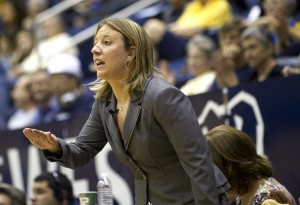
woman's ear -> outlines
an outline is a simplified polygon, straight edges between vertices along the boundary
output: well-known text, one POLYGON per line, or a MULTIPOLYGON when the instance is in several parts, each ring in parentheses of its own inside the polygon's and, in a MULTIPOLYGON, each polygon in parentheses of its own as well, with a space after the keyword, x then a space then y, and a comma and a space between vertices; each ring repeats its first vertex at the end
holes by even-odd
POLYGON ((128 50, 128 58, 126 58, 130 61, 135 57, 136 53, 136 47, 135 46, 131 46, 128 50))

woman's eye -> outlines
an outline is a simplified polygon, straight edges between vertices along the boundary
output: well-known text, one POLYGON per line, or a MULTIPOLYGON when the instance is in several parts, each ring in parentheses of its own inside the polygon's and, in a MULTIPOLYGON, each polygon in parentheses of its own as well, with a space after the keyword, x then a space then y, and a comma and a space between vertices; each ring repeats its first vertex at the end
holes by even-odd
POLYGON ((109 40, 105 40, 104 43, 105 45, 109 45, 110 43, 110 41, 109 40))

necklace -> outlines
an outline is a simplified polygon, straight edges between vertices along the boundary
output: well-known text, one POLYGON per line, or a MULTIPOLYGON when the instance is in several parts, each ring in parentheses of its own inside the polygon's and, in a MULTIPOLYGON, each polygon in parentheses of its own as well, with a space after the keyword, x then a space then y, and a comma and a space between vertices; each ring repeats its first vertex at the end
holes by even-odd
POLYGON ((128 98, 122 103, 120 103, 119 108, 116 110, 120 111, 123 111, 124 109, 125 103, 126 103, 128 98))

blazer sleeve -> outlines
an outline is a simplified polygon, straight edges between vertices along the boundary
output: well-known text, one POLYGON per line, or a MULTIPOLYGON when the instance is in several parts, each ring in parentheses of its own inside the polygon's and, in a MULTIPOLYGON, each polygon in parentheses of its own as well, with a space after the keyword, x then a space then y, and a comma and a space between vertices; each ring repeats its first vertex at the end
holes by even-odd
POLYGON ((95 101, 90 115, 79 134, 75 142, 67 143, 64 139, 58 138, 58 142, 59 142, 62 148, 62 155, 60 156, 54 155, 47 151, 42 151, 47 160, 52 161, 58 162, 60 165, 71 168, 74 168, 82 166, 86 164, 99 152, 103 149, 107 142, 105 131, 100 114, 99 107, 99 102, 95 101))
POLYGON ((199 126, 195 112, 188 98, 180 91, 174 87, 168 87, 156 95, 154 102, 154 114, 156 119, 162 127, 164 131, 167 135, 185 171, 189 177, 193 188, 193 192, 195 200, 195 204, 218 204, 218 197, 214 173, 213 165, 207 144, 201 132, 200 126, 199 126))

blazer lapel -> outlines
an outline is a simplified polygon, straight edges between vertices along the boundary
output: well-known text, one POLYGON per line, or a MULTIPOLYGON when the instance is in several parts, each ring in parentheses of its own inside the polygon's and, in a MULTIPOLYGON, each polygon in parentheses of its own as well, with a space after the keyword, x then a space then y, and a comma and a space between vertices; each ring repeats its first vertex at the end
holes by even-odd
POLYGON ((107 127, 109 132, 109 136, 107 136, 109 141, 112 140, 115 145, 122 150, 122 153, 125 152, 123 142, 122 144, 121 138, 117 124, 114 114, 111 111, 115 110, 116 106, 116 100, 112 94, 111 97, 111 102, 109 99, 108 103, 111 103, 106 107, 104 108, 103 113, 105 121, 107 127))
POLYGON ((129 107, 128 108, 128 112, 127 110, 128 115, 126 115, 126 118, 124 123, 123 134, 124 135, 123 137, 125 149, 126 150, 128 149, 129 143, 130 141, 139 116, 141 109, 140 105, 138 105, 134 103, 130 103, 129 107))
MULTIPOLYGON (((129 105, 125 120, 124 124, 123 133, 124 146, 126 151, 128 150, 129 144, 133 134, 133 132, 136 126, 137 121, 139 117, 141 110, 141 105, 143 97, 144 92, 134 92, 131 97, 131 101, 129 105)), ((144 85, 144 91, 152 78, 153 77, 149 77, 146 81, 144 85)))

